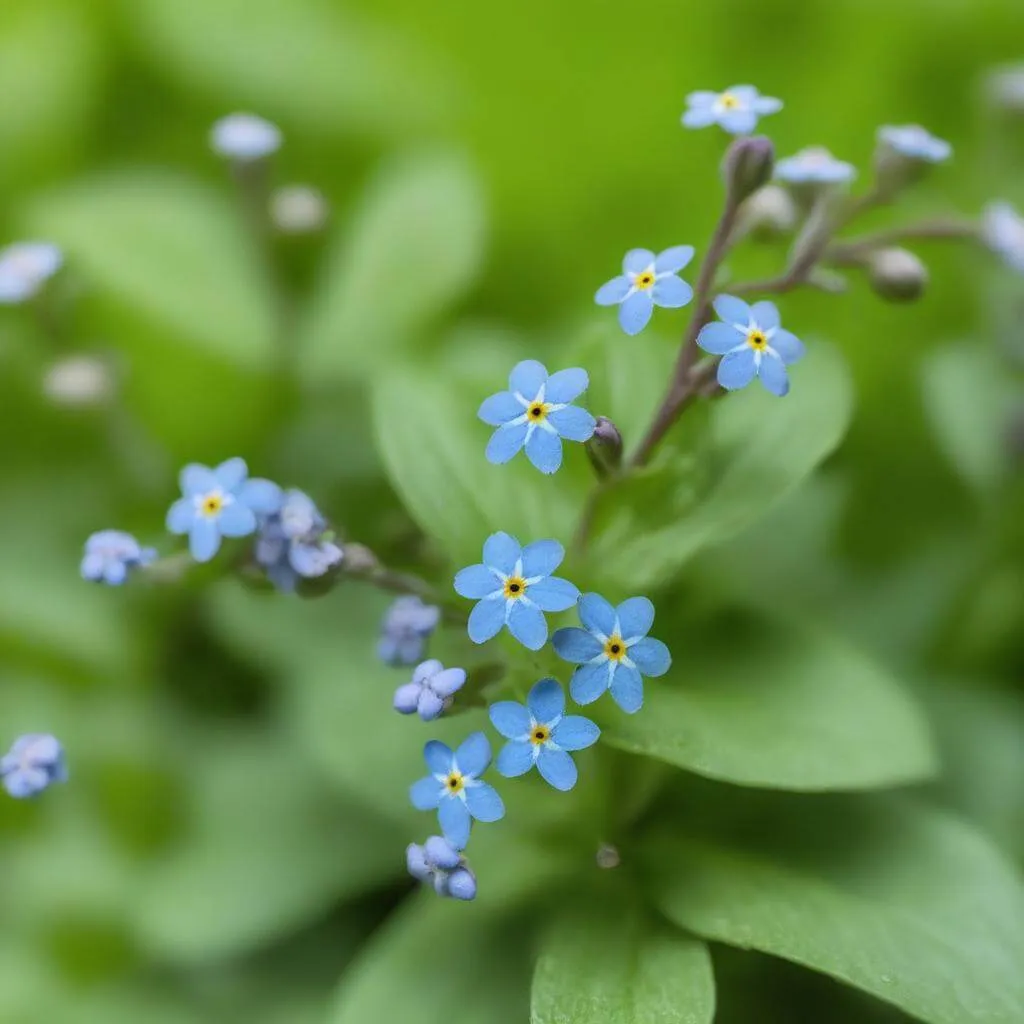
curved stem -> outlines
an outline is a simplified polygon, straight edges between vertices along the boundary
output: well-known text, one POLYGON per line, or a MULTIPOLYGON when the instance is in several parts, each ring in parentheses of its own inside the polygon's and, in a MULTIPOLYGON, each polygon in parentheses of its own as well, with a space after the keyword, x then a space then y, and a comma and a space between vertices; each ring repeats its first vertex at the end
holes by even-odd
POLYGON ((848 240, 837 242, 826 249, 823 259, 840 264, 855 260, 859 257, 876 249, 905 242, 974 239, 978 238, 978 225, 972 220, 951 218, 926 221, 885 229, 848 240))

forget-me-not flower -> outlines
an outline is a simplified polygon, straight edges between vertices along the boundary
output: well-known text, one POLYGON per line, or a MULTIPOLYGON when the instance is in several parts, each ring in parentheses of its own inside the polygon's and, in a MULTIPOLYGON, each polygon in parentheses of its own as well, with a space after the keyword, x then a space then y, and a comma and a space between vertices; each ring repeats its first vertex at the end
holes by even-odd
POLYGON ((440 622, 441 610, 436 606, 426 604, 418 595, 403 595, 392 602, 382 620, 377 649, 378 657, 388 665, 413 665, 420 661, 424 652, 427 640, 440 622))
POLYGON ((1014 270, 1024 273, 1024 219, 1010 203, 1000 200, 987 205, 982 214, 981 229, 982 238, 986 245, 1014 270))
POLYGON ((114 585, 124 584, 130 570, 151 564, 157 557, 156 549, 141 547, 135 537, 123 531, 115 530, 104 530, 93 533, 85 542, 85 553, 80 565, 82 579, 114 585))
POLYGON ((596 420, 587 410, 571 404, 588 387, 588 374, 580 368, 565 369, 549 375, 544 365, 534 359, 517 363, 509 377, 509 389, 490 396, 479 407, 478 418, 496 428, 486 448, 486 458, 495 465, 505 464, 524 448, 531 463, 542 472, 549 474, 558 470, 562 461, 562 439, 585 442, 593 435, 596 420))
POLYGON ((938 163, 947 160, 952 154, 951 144, 934 136, 920 125, 906 125, 904 126, 884 126, 879 129, 877 135, 879 141, 903 157, 928 163, 938 163))
POLYGON ((453 696, 465 683, 467 675, 463 668, 445 668, 439 660, 431 659, 420 664, 414 670, 411 682, 402 685, 395 691, 393 707, 402 714, 418 713, 423 721, 435 720, 451 704, 453 696))
POLYGON ((721 295, 714 300, 714 309, 722 321, 704 325, 696 341, 702 349, 712 354, 722 356, 717 372, 718 383, 724 388, 733 390, 745 387, 757 376, 768 391, 778 396, 784 396, 790 388, 786 366, 799 360, 804 354, 804 346, 793 334, 781 328, 778 311, 774 303, 763 301, 750 305, 735 297, 721 295))
POLYGON ((736 85, 720 93, 712 91, 695 91, 686 97, 688 109, 682 116, 683 125, 690 128, 700 128, 715 124, 732 134, 746 134, 752 132, 757 124, 759 117, 777 112, 782 109, 783 103, 779 99, 761 95, 756 87, 749 85, 736 85))
POLYGON ((570 682, 572 699, 581 705, 596 701, 607 689, 622 710, 633 714, 641 708, 643 701, 643 676, 659 677, 665 674, 671 666, 671 655, 665 644, 648 636, 654 620, 654 605, 645 597, 633 597, 615 607, 596 593, 588 593, 581 598, 578 609, 583 628, 572 627, 558 630, 553 637, 553 645, 560 658, 578 665, 570 682))
POLYGON ((836 159, 826 147, 815 146, 806 148, 792 156, 778 161, 775 167, 775 177, 789 184, 798 185, 820 185, 848 183, 854 179, 857 172, 852 164, 836 159))
POLYGON ((278 589, 285 592, 293 592, 300 578, 318 578, 340 564, 343 558, 343 551, 333 540, 326 521, 313 501, 303 491, 292 489, 285 492, 279 511, 261 518, 255 549, 255 559, 278 589))
POLYGON ((21 799, 37 795, 54 783, 67 781, 68 775, 62 746, 54 736, 46 734, 27 734, 16 739, 9 751, 0 761, 0 778, 6 791, 13 797, 21 799))
POLYGON ((583 716, 565 715, 565 699, 561 684, 549 677, 535 684, 528 696, 526 705, 508 701, 497 702, 489 708, 490 719, 497 731, 509 741, 499 753, 496 763, 497 771, 507 777, 521 776, 535 766, 542 777, 554 788, 564 791, 571 790, 577 781, 578 771, 569 751, 580 750, 595 744, 601 732, 595 723, 583 716))
POLYGON ((505 815, 504 803, 494 788, 479 779, 491 762, 491 747, 484 733, 478 732, 469 736, 455 752, 438 740, 429 741, 424 748, 425 761, 431 774, 415 783, 410 790, 410 800, 418 810, 437 810, 440 827, 450 843, 463 850, 468 843, 472 821, 495 822, 505 815))
POLYGON ((210 145, 218 155, 243 162, 258 160, 275 152, 281 146, 281 132, 277 126, 259 116, 249 113, 234 113, 218 120, 211 129, 210 145))
POLYGON ((35 296, 46 281, 52 277, 62 265, 63 257, 61 250, 55 244, 44 242, 16 242, 0 251, 0 303, 13 304, 20 303, 35 296))
POLYGON ((676 276, 691 260, 695 251, 692 246, 684 245, 667 249, 658 254, 646 249, 634 249, 627 252, 623 261, 623 273, 602 285, 595 295, 595 301, 602 306, 619 305, 619 321, 623 330, 630 335, 638 334, 650 321, 655 306, 666 308, 681 308, 692 300, 693 291, 689 284, 676 276))
POLYGON ((219 549, 222 537, 241 537, 253 533, 257 527, 257 515, 269 516, 279 511, 282 501, 282 491, 276 484, 264 479, 247 479, 249 469, 242 458, 232 458, 212 469, 199 464, 186 464, 178 477, 183 496, 172 505, 167 514, 167 530, 176 535, 188 534, 190 550, 194 559, 200 562, 209 561, 219 549))
POLYGON ((468 632, 474 643, 485 643, 506 627, 513 636, 531 650, 541 650, 547 639, 548 631, 544 612, 564 611, 577 602, 580 591, 570 582, 552 575, 564 558, 564 548, 556 540, 540 540, 522 548, 515 538, 503 532, 490 535, 483 547, 483 562, 460 570, 454 581, 454 588, 461 596, 479 601, 469 615, 468 632))
POLYGON ((476 878, 460 850, 442 836, 430 836, 423 845, 411 844, 407 847, 406 860, 408 871, 417 880, 430 883, 438 895, 463 900, 473 900, 477 890, 476 878))

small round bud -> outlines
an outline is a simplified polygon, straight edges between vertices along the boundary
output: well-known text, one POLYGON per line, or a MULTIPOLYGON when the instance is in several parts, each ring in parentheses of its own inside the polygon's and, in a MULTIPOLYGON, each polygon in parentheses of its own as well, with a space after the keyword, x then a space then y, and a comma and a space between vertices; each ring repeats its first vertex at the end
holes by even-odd
POLYGON ((42 383, 43 392, 54 404, 74 408, 83 408, 102 404, 110 398, 114 390, 114 379, 110 368, 105 361, 95 356, 83 355, 73 355, 56 361, 48 369, 42 383))
POLYGON ((621 434, 613 422, 605 416, 597 416, 594 433, 585 446, 589 458, 597 474, 602 477, 621 466, 623 451, 623 442, 621 434))
POLYGON ((986 98, 995 107, 1016 114, 1024 114, 1024 64, 1006 66, 994 69, 986 76, 985 83, 986 98))
POLYGON ((924 291, 928 281, 927 268, 917 256, 906 249, 893 247, 878 250, 869 257, 868 264, 869 280, 876 293, 887 300, 897 302, 913 301, 919 298, 924 291))
POLYGON ((769 182, 773 173, 775 153, 771 140, 764 136, 744 136, 736 139, 728 148, 722 162, 722 173, 729 196, 734 203, 740 202, 769 182))
POLYGON ((370 573, 380 568, 380 563, 377 557, 369 548, 362 544, 352 542, 343 545, 343 557, 341 563, 344 571, 352 574, 359 575, 370 573))
POLYGON ((212 149, 220 156, 243 163, 263 159, 277 151, 281 144, 281 132, 277 126, 256 115, 247 113, 235 113, 218 120, 211 129, 210 142, 212 149))
POLYGON ((277 189, 271 197, 270 212, 272 221, 278 230, 286 234, 309 234, 322 229, 327 221, 328 205, 323 195, 313 187, 302 185, 292 185, 277 189))
POLYGON ((759 189, 747 198, 740 212, 738 229, 743 235, 750 234, 758 237, 767 238, 789 233, 795 229, 798 219, 798 212, 796 204, 788 191, 778 185, 770 184, 759 189))
POLYGON ((610 844, 604 843, 599 846, 596 855, 596 862, 598 867, 602 869, 613 869, 619 866, 621 862, 621 858, 618 849, 610 844))

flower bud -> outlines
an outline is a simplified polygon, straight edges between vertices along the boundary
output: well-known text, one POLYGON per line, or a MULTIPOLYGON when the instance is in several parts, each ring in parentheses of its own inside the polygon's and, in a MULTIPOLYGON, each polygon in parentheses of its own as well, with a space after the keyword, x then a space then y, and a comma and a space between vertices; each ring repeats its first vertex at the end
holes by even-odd
POLYGON ((775 152, 771 140, 764 136, 745 136, 736 139, 728 148, 722 162, 722 173, 730 199, 734 203, 739 203, 768 183, 773 173, 775 152))
POLYGON ((738 237, 749 235, 761 238, 769 238, 791 232, 796 227, 798 216, 796 204, 788 191, 778 185, 768 184, 756 191, 745 200, 739 214, 736 232, 738 237))
POLYGON ((985 82, 986 97, 993 106, 1014 114, 1024 114, 1024 63, 996 68, 987 75, 985 82))
POLYGON ((313 233, 323 228, 328 218, 328 207, 324 196, 313 187, 301 185, 293 185, 277 189, 271 197, 270 210, 271 219, 275 227, 282 233, 295 235, 313 233))
POLYGON ((364 575, 370 573, 381 567, 377 557, 369 548, 362 544, 352 542, 343 545, 343 557, 341 563, 345 572, 355 575, 364 575))
POLYGON ((586 443, 585 448, 592 464, 599 477, 604 477, 621 465, 623 450, 623 441, 619 430, 611 420, 604 416, 597 416, 594 434, 586 443))
POLYGON ((50 366, 43 379, 42 386, 44 394, 56 405, 78 408, 84 408, 103 404, 111 398, 115 388, 114 376, 109 365, 101 358, 89 355, 73 355, 59 359, 50 366))
POLYGON ((598 867, 605 870, 617 868, 621 862, 621 857, 617 847, 607 843, 602 843, 598 848, 595 859, 598 867))
POLYGON ((926 267, 918 257, 908 250, 896 247, 891 247, 878 250, 869 257, 867 266, 871 285, 878 295, 890 301, 898 302, 913 301, 920 297, 928 283, 928 273, 926 267))

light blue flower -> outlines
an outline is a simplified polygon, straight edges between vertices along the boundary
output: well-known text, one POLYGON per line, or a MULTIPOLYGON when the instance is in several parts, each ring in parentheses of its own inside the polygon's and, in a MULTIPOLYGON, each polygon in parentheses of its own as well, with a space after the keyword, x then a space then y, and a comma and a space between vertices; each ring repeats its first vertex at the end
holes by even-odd
POLYGON ((16 739, 9 751, 0 761, 0 777, 7 792, 13 797, 21 799, 36 796, 54 783, 66 782, 68 777, 63 748, 57 738, 47 734, 27 734, 16 739))
POLYGON ((773 302, 763 301, 750 305, 734 297, 722 295, 714 300, 714 309, 722 321, 706 324, 697 337, 698 346, 709 353, 722 356, 717 372, 718 383, 724 388, 733 390, 745 387, 757 376, 768 391, 780 397, 788 393, 789 382, 786 366, 796 362, 805 354, 804 346, 793 334, 781 328, 778 311, 773 302))
POLYGON ((506 463, 524 448, 531 463, 543 473, 551 474, 558 470, 562 461, 562 439, 585 442, 593 435, 596 420, 587 410, 571 404, 589 386, 588 374, 579 368, 561 370, 550 376, 543 364, 532 359, 517 363, 509 377, 509 389, 490 396, 479 406, 478 417, 486 423, 497 427, 487 446, 486 457, 492 463, 498 465, 506 463))
POLYGON ((343 551, 333 540, 326 521, 313 501, 303 491, 292 489, 285 492, 279 511, 259 518, 259 532, 255 547, 255 559, 278 589, 285 592, 293 592, 300 578, 318 578, 343 562, 343 551))
POLYGON ((262 118, 250 113, 235 113, 218 120, 211 129, 210 144, 214 151, 221 156, 243 162, 258 160, 274 153, 281 146, 281 133, 278 127, 262 118))
POLYGON ((688 108, 682 117, 683 126, 699 129, 716 123, 731 134, 746 134, 752 132, 757 124, 759 117, 777 112, 783 108, 783 101, 772 97, 762 96, 753 85, 736 85, 720 93, 712 91, 699 91, 689 94, 686 99, 688 108))
POLYGON ((409 873, 417 880, 430 883, 439 896, 468 901, 474 899, 477 891, 476 879, 460 849, 443 837, 431 835, 423 845, 411 844, 407 847, 406 860, 409 873))
POLYGON ((413 665, 422 659, 427 640, 440 622, 441 612, 440 608, 425 603, 418 595, 405 595, 395 599, 389 607, 382 621, 377 649, 378 657, 388 665, 413 665))
POLYGON ((411 682, 404 684, 397 689, 394 696, 394 709, 403 714, 418 713, 423 721, 432 721, 441 715, 450 705, 454 695, 465 683, 467 674, 463 668, 445 668, 439 660, 432 659, 419 664, 414 670, 411 682))
POLYGON ((85 553, 80 565, 80 573, 83 579, 113 585, 119 585, 125 582, 130 570, 151 564, 158 556, 154 548, 143 548, 131 534, 117 530, 104 530, 92 534, 85 543, 85 553))
POLYGON ((981 225, 981 236, 986 245, 1014 270, 1024 273, 1024 220, 1012 205, 1005 201, 997 201, 989 204, 983 211, 981 225))
POLYGON ((578 775, 575 763, 568 752, 587 748, 598 740, 600 731, 596 724, 582 716, 565 715, 565 699, 561 684, 549 677, 535 684, 528 696, 526 705, 508 701, 495 703, 489 709, 490 719, 497 731, 509 741, 499 753, 496 763, 498 772, 507 777, 519 777, 536 766, 540 775, 554 788, 564 791, 572 789, 576 783, 578 775))
POLYGON ((544 612, 564 611, 577 602, 580 591, 570 582, 552 575, 564 558, 564 548, 556 540, 541 540, 522 548, 515 538, 503 532, 490 535, 483 547, 483 562, 460 570, 454 581, 454 588, 461 596, 479 601, 469 615, 468 632, 474 643, 481 644, 496 636, 504 627, 527 648, 538 651, 546 643, 548 631, 544 612))
POLYGON ((619 321, 623 330, 630 335, 638 334, 650 320, 655 306, 666 308, 680 308, 689 303, 693 295, 691 286, 676 275, 691 261, 695 251, 693 247, 685 245, 667 249, 656 255, 652 250, 634 249, 627 252, 623 261, 623 274, 608 281, 596 292, 595 301, 602 306, 619 305, 619 321))
POLYGON ((856 170, 852 164, 837 159, 824 147, 807 147, 793 156, 778 161, 775 167, 775 177, 789 184, 798 185, 820 185, 848 183, 856 177, 856 170))
POLYGON ((45 242, 17 242, 0 251, 0 303, 7 304, 21 303, 35 296, 41 288, 61 267, 63 260, 62 252, 56 245, 45 242))
POLYGON ((643 704, 643 676, 663 676, 671 666, 671 656, 665 644, 648 636, 654 620, 654 605, 645 597, 633 597, 615 607, 594 592, 581 597, 578 609, 583 628, 572 627, 558 630, 553 637, 554 650, 565 660, 578 665, 570 683, 570 691, 574 701, 582 705, 593 703, 608 689, 618 706, 628 713, 636 713, 643 704))
POLYGON ((934 136, 920 125, 906 125, 904 126, 884 126, 878 129, 878 140, 904 157, 929 163, 938 163, 946 160, 952 155, 952 147, 949 143, 934 136))
POLYGON ((455 752, 438 740, 429 741, 424 747, 424 758, 431 774, 415 783, 410 789, 410 801, 419 810, 437 810, 439 823, 446 839, 458 849, 464 849, 468 843, 472 819, 485 823, 500 820, 505 814, 504 804, 494 788, 479 779, 491 762, 491 748, 484 733, 478 732, 469 736, 455 752))
POLYGON ((210 561, 219 549, 222 537, 242 537, 253 533, 257 527, 257 516, 269 516, 279 511, 282 501, 282 491, 276 484, 264 479, 247 479, 248 471, 245 460, 233 457, 213 469, 199 464, 186 465, 178 477, 183 496, 172 505, 167 514, 166 524, 169 532, 178 535, 188 534, 190 550, 194 559, 199 562, 210 561))

